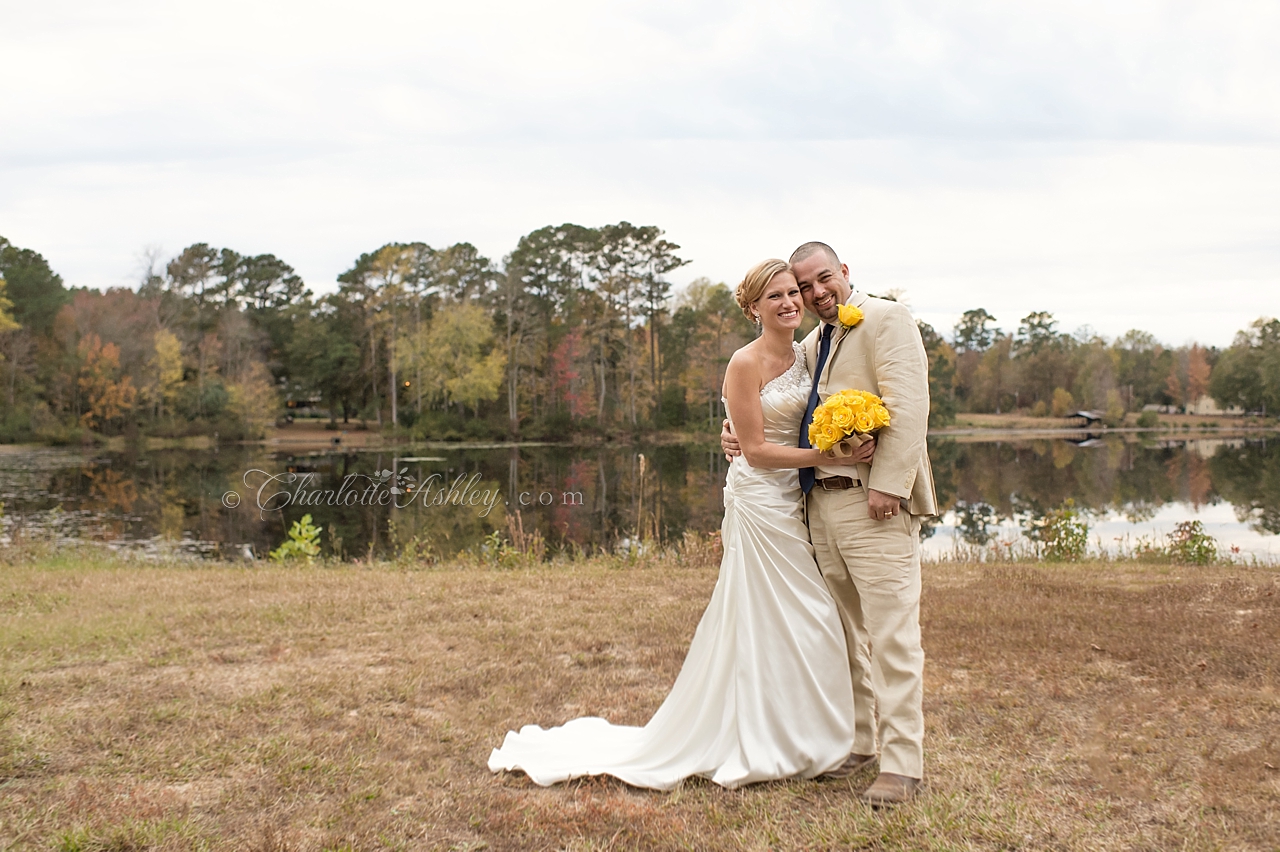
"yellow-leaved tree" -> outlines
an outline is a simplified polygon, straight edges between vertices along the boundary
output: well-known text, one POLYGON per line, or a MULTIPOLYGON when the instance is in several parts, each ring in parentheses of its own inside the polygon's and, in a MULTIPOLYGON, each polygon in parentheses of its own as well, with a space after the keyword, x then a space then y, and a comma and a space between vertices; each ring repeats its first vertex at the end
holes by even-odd
POLYGON ((228 409, 232 415, 243 424, 245 437, 255 439, 264 437, 268 429, 274 422, 280 404, 268 369, 260 362, 251 362, 236 381, 228 383, 227 388, 229 396, 228 409))
POLYGON ((1058 387, 1053 391, 1051 412, 1054 417, 1061 418, 1068 416, 1076 404, 1073 395, 1068 391, 1062 387, 1058 387))
POLYGON ((425 388, 429 395, 442 399, 446 408, 454 403, 476 410, 479 403, 496 399, 502 385, 507 354, 500 348, 495 348, 492 321, 481 307, 473 304, 458 303, 444 306, 436 312, 415 351, 422 360, 425 388))
MULTIPOLYGON (((12 315, 13 303, 5 296, 6 283, 4 278, 0 276, 0 336, 15 331, 20 327, 12 315)), ((8 384, 10 389, 9 400, 10 409, 14 408, 13 394, 12 389, 16 380, 17 366, 11 366, 7 369, 10 374, 8 384)), ((0 351, 0 364, 6 360, 5 354, 0 351)))
POLYGON ((8 299, 5 293, 6 289, 6 282, 4 278, 0 276, 0 334, 16 330, 20 327, 12 315, 13 304, 12 301, 8 299))
POLYGON ((148 380, 144 388, 144 395, 151 404, 158 418, 167 410, 171 411, 183 379, 183 365, 180 340, 168 330, 162 329, 155 333, 148 380))

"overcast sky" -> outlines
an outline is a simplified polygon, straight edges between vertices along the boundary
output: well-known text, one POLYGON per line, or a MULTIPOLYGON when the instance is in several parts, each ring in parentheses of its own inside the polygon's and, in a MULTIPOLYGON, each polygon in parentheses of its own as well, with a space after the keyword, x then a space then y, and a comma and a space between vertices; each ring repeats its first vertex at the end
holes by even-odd
POLYGON ((1229 344, 1234 332, 1260 316, 1280 314, 1280 3, 1269 2, 788 2, 414 2, 0 2, 0 235, 44 254, 70 285, 133 285, 141 251, 155 245, 169 255, 194 242, 280 255, 319 293, 360 254, 390 241, 471 242, 498 260, 532 229, 562 222, 597 225, 623 220, 660 226, 692 262, 671 276, 678 285, 703 275, 733 284, 752 263, 815 238, 835 245, 863 290, 900 290, 919 316, 947 331, 965 308, 986 307, 1008 329, 1030 310, 1051 310, 1067 332, 1087 323, 1109 337, 1138 326, 1168 343, 1229 344))

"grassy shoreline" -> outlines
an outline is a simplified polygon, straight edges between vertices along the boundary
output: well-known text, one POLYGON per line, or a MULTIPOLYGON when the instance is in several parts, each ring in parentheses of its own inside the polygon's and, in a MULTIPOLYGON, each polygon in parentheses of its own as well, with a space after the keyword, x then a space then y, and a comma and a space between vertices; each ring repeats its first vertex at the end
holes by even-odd
MULTIPOLYGON (((710 429, 667 430, 638 433, 596 434, 582 433, 557 442, 544 439, 517 440, 441 440, 411 439, 399 432, 380 432, 375 425, 342 424, 337 430, 325 429, 323 420, 299 420, 289 425, 271 427, 263 439, 230 442, 237 445, 263 447, 283 452, 330 450, 377 450, 413 446, 448 449, 468 449, 512 446, 670 444, 718 444, 718 431, 710 429)), ((1107 427, 1097 424, 1085 430, 1069 418, 1034 417, 1024 412, 996 414, 959 413, 952 425, 931 429, 930 436, 938 439, 970 438, 974 436, 1027 437, 1141 433, 1172 437, 1244 436, 1277 432, 1280 428, 1274 418, 1245 418, 1223 415, 1160 415, 1159 426, 1137 427, 1137 414, 1129 413, 1123 426, 1107 427)), ((136 445, 147 450, 175 449, 206 450, 218 445, 212 437, 203 435, 181 438, 140 437, 136 445)), ((83 444, 120 452, 130 446, 125 438, 85 433, 83 444)), ((66 444, 40 443, 0 444, 0 452, 13 452, 66 444)))
POLYGON ((1091 562, 1077 565, 940 563, 924 568, 928 793, 907 807, 880 815, 856 803, 871 773, 840 782, 780 782, 729 792, 696 780, 669 794, 639 791, 605 778, 540 789, 519 775, 493 776, 483 764, 506 730, 528 722, 549 725, 586 713, 638 725, 657 707, 676 674, 716 575, 715 551, 688 547, 629 563, 602 557, 497 571, 461 561, 423 571, 410 564, 288 566, 142 561, 89 549, 0 553, 0 848, 25 849, 899 849, 1276 849, 1280 836, 1280 573, 1255 567, 1091 562))

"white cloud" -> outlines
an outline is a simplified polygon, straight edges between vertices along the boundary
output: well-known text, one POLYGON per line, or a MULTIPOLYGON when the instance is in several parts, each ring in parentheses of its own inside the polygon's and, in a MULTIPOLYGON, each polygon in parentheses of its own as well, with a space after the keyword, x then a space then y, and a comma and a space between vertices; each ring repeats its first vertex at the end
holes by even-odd
POLYGON ((732 279, 755 260, 817 235, 845 247, 856 274, 872 289, 906 288, 919 315, 947 329, 961 310, 983 304, 1010 327, 1028 310, 1052 309, 1068 328, 1088 322, 1109 335, 1138 325, 1173 343, 1195 338, 1221 345, 1256 315, 1274 312, 1280 290, 1280 161, 1280 8, 1273 4, 1113 3, 467 3, 21 3, 3 2, 0 47, 8 69, 0 82, 0 234, 44 253, 72 284, 123 284, 142 245, 159 243, 172 252, 193 241, 277 253, 321 290, 359 254, 390 240, 470 241, 497 258, 528 230, 560 221, 658 223, 694 262, 676 277, 732 279), (1226 289, 1233 295, 1190 310, 1187 305, 1226 289))

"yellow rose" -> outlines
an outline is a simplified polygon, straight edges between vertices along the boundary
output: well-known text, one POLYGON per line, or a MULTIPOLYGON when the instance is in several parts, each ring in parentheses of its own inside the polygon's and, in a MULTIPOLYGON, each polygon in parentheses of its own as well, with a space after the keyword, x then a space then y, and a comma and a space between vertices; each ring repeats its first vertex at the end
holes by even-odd
POLYGON ((887 408, 881 404, 877 404, 872 407, 871 412, 877 426, 881 427, 888 426, 890 422, 890 417, 887 408))
POLYGON ((873 430, 876 426, 875 420, 869 412, 864 411, 857 414, 855 421, 855 427, 858 432, 867 433, 873 430))
POLYGON ((843 304, 838 307, 838 321, 843 327, 851 328, 857 325, 863 320, 864 316, 863 312, 856 306, 843 304))
POLYGON ((833 425, 827 425, 822 428, 821 438, 825 446, 821 447, 824 451, 828 450, 842 438, 842 432, 833 425))
POLYGON ((822 445, 822 426, 815 422, 809 426, 809 441, 810 445, 819 449, 825 451, 822 445))
POLYGON ((830 422, 835 426, 843 431, 847 432, 855 418, 853 411, 847 406, 842 405, 831 413, 830 422))

